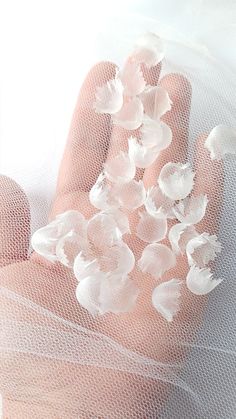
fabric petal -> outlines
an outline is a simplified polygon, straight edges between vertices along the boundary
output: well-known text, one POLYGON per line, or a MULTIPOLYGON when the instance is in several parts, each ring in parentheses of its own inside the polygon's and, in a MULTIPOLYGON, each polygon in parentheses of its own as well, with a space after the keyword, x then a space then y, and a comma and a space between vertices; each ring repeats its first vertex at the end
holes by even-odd
POLYGON ((138 95, 144 90, 146 83, 141 70, 140 65, 135 62, 128 60, 125 65, 121 73, 120 72, 120 77, 124 87, 124 95, 127 96, 134 96, 138 95))
POLYGON ((176 258, 174 254, 170 248, 162 244, 158 244, 150 244, 146 246, 139 261, 138 260, 138 265, 141 271, 147 273, 151 274, 154 278, 158 279, 167 271, 174 267, 176 263, 176 258))
POLYGON ((131 98, 126 98, 126 102, 124 102, 123 106, 120 111, 113 115, 112 119, 114 124, 119 126, 127 130, 134 130, 138 128, 139 128, 142 123, 143 117, 143 105, 141 101, 138 97, 133 97, 131 98))
POLYGON ((117 223, 113 215, 108 213, 99 212, 92 217, 89 221, 87 231, 89 240, 95 247, 99 248, 103 248, 107 246, 112 246, 117 243, 117 241, 121 240, 122 235, 120 230, 117 225, 117 223))
POLYGON ((136 233, 137 237, 138 237, 145 242, 150 243, 158 242, 164 239, 166 235, 167 231, 167 219, 162 216, 158 216, 160 217, 150 215, 148 212, 145 211, 140 213, 140 218, 139 222, 137 226, 136 233))
POLYGON ((101 312, 100 293, 102 284, 105 279, 104 274, 100 273, 95 276, 91 276, 87 277, 81 281, 79 283, 76 290, 76 297, 81 306, 85 308, 91 315, 95 316, 102 313, 101 312))
POLYGON ((162 169, 159 176, 158 183, 162 192, 168 197, 173 200, 177 200, 184 199, 192 190, 194 183, 194 177, 195 175, 188 163, 186 164, 168 162, 162 169))
POLYGON ((220 253, 222 248, 221 244, 218 240, 216 235, 210 235, 205 232, 193 238, 189 241, 186 247, 186 252, 188 259, 189 265, 196 265, 201 268, 202 268, 215 259, 218 253, 220 253))
POLYGON ((172 133, 171 129, 167 124, 162 121, 152 119, 146 116, 144 116, 143 124, 140 129, 141 137, 140 141, 144 147, 156 147, 160 151, 165 149, 171 144, 172 140, 172 133))
POLYGON ((122 82, 117 76, 116 78, 108 81, 107 83, 100 87, 98 87, 95 96, 96 99, 94 103, 94 108, 97 113, 103 113, 114 114, 118 112, 122 108, 123 102, 123 94, 124 88, 122 82))
POLYGON ((162 192, 159 186, 153 186, 147 190, 147 196, 146 200, 144 204, 146 209, 149 214, 155 216, 161 213, 162 214, 169 218, 173 218, 172 210, 174 203, 174 201, 165 196, 162 192))
POLYGON ((152 302, 154 307, 168 322, 172 321, 174 316, 176 315, 180 308, 180 304, 179 300, 181 293, 180 289, 182 284, 181 280, 174 278, 162 283, 155 288, 152 294, 152 302))
POLYGON ((112 182, 117 183, 128 183, 134 178, 136 170, 135 165, 133 161, 128 154, 124 152, 120 152, 118 155, 106 163, 104 165, 104 172, 107 178, 108 179, 112 182))
POLYGON ((129 141, 129 155, 131 159, 135 162, 136 167, 141 168, 146 168, 148 167, 155 161, 159 154, 159 150, 156 150, 156 148, 148 148, 142 145, 136 138, 132 137, 130 137, 128 141, 129 141))
POLYGON ((108 184, 107 181, 105 174, 102 172, 98 177, 97 181, 96 182, 91 189, 89 193, 89 195, 90 203, 96 208, 101 210, 105 210, 118 206, 118 204, 113 194, 112 193, 112 189, 111 185, 108 184))
POLYGON ((129 273, 133 270, 135 263, 135 258, 133 253, 126 243, 121 241, 118 244, 111 247, 107 247, 103 252, 102 256, 100 257, 99 264, 100 268, 103 272, 107 272, 111 275, 125 275, 129 273))
POLYGON ((172 248, 175 254, 184 254, 186 249, 187 244, 190 240, 198 235, 194 227, 194 226, 189 225, 182 223, 177 223, 170 228, 168 237, 172 248))
POLYGON ((235 128, 221 124, 212 129, 210 133, 205 142, 205 148, 209 149, 211 160, 218 160, 223 159, 225 155, 230 154, 236 155, 236 128, 235 128))
POLYGON ((118 185, 114 188, 114 194, 120 206, 129 210, 134 210, 142 206, 146 198, 146 191, 144 187, 144 185, 142 181, 131 180, 129 183, 118 185))
POLYGON ((198 295, 204 295, 209 293, 210 292, 224 280, 220 279, 214 279, 211 270, 208 268, 200 268, 194 265, 190 268, 190 269, 187 275, 186 282, 186 284, 188 288, 193 294, 198 295))
POLYGON ((111 210, 106 212, 107 214, 111 214, 114 219, 116 223, 117 227, 122 235, 123 235, 130 232, 129 220, 127 216, 124 212, 119 209, 113 209, 111 210))
POLYGON ((203 218, 205 215, 206 210, 208 202, 207 196, 205 195, 198 195, 200 196, 195 196, 187 197, 183 200, 181 201, 173 207, 173 212, 178 220, 182 223, 189 224, 196 224, 200 222, 203 218))
POLYGON ((172 101, 171 100, 168 93, 163 87, 159 86, 148 86, 140 96, 144 108, 145 114, 149 116, 151 119, 158 120, 163 116, 166 112, 171 110, 172 101))
POLYGON ((161 62, 164 57, 165 50, 163 41, 160 37, 153 33, 149 32, 143 36, 139 38, 136 43, 135 48, 131 56, 136 62, 141 63, 145 63, 147 67, 155 66, 160 62, 161 62))
POLYGON ((88 245, 87 240, 80 236, 76 233, 72 231, 68 233, 59 240, 56 247, 56 252, 57 260, 64 265, 71 268, 73 267, 74 261, 76 257, 81 251, 86 249, 88 245))
POLYGON ((81 251, 76 257, 74 261, 73 269, 75 276, 78 281, 81 281, 89 277, 95 277, 99 276, 101 272, 100 267, 98 261, 98 259, 94 258, 95 259, 90 259, 88 255, 81 251))
POLYGON ((104 314, 109 312, 117 314, 122 313, 129 312, 133 309, 137 299, 139 292, 137 287, 131 279, 127 276, 119 277, 121 276, 113 275, 107 278, 102 284, 100 295, 100 313, 104 314))

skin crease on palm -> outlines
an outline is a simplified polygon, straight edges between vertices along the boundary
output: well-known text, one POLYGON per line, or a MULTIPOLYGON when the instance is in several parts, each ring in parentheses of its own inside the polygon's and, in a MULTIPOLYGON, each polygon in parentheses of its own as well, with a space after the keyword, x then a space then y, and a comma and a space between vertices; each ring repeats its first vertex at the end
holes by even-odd
MULTIPOLYGON (((155 310, 151 304, 151 294, 156 282, 149 276, 135 270, 131 275, 141 290, 136 308, 130 314, 115 315, 109 314, 95 319, 79 306, 75 296, 77 281, 70 270, 58 264, 52 264, 35 254, 27 256, 29 243, 30 221, 29 207, 24 193, 12 180, 1 177, 1 196, 0 223, 1 238, 0 249, 0 285, 31 300, 61 317, 83 326, 107 335, 129 349, 161 362, 170 363, 183 362, 187 350, 175 343, 182 341, 193 342, 195 333, 199 327, 207 300, 206 297, 197 297, 184 288, 180 311, 172 323, 167 323, 155 310), (14 211, 8 211, 11 204, 9 190, 18 196, 18 208, 14 211), (24 221, 24 230, 20 229, 17 223, 18 218, 24 221)), ((0 390, 3 394, 4 419, 49 418, 72 418, 77 417, 63 412, 58 401, 66 396, 61 382, 65 376, 70 389, 70 399, 79 406, 78 411, 83 413, 79 417, 112 417, 112 412, 120 412, 120 417, 126 417, 122 409, 134 412, 134 417, 146 417, 144 413, 139 413, 138 406, 145 405, 145 398, 155 400, 160 409, 166 401, 172 386, 159 381, 145 380, 140 394, 139 388, 142 379, 127 373, 120 374, 103 368, 89 367, 60 361, 22 355, 21 364, 21 375, 25 388, 30 389, 32 385, 47 389, 43 404, 35 403, 33 409, 29 397, 26 402, 14 396, 9 390, 19 359, 19 355, 8 353, 7 357, 0 354, 0 365, 4 382, 0 382, 0 390)), ((96 210, 89 204, 88 193, 102 168, 103 163, 121 149, 127 148, 127 139, 131 133, 117 127, 111 128, 109 116, 96 114, 92 108, 96 88, 115 76, 115 67, 112 63, 104 62, 96 65, 91 69, 81 89, 59 172, 56 193, 49 218, 50 221, 58 214, 70 209, 80 210, 86 217, 90 217, 96 210)), ((191 85, 182 75, 172 74, 164 77, 160 82, 167 90, 173 102, 172 110, 165 115, 164 119, 170 126, 173 133, 173 141, 170 147, 162 153, 154 164, 143 172, 139 171, 137 175, 148 186, 155 184, 159 173, 165 162, 186 161, 189 116, 191 106, 191 85)), ((209 200, 206 216, 198 227, 199 232, 206 231, 216 234, 222 190, 223 172, 221 164, 212 162, 204 145, 205 133, 196 141, 195 160, 195 168, 196 172, 194 194, 206 193, 209 200)), ((163 276, 162 281, 172 278, 185 279, 188 267, 185 257, 179 257, 176 267, 163 276)), ((150 69, 142 68, 148 84, 157 85, 161 66, 150 69)), ((135 255, 137 261, 145 244, 132 235, 127 240, 135 255)), ((132 233, 137 222, 137 214, 133 213, 130 221, 132 233)), ((15 317, 22 321, 26 315, 16 310, 15 317)), ((1 308, 1 317, 4 317, 4 303, 1 308)))

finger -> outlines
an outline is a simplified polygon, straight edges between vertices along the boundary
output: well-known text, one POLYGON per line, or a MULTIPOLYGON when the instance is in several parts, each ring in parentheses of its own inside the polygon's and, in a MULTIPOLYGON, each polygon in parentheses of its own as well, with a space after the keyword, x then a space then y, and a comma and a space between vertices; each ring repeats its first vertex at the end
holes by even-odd
POLYGON ((198 231, 201 232, 206 231, 214 235, 218 231, 220 216, 220 212, 222 208, 223 191, 224 181, 224 176, 223 163, 220 161, 212 161, 208 150, 204 146, 207 135, 203 135, 196 141, 195 166, 196 173, 195 180, 194 194, 198 195, 201 194, 206 194, 209 201, 207 207, 206 213, 204 218, 197 226, 198 231))
POLYGON ((0 267, 13 263, 13 262, 27 259, 28 253, 30 230, 30 210, 28 201, 25 194, 18 184, 11 179, 5 176, 0 176, 0 267))
POLYGON ((171 128, 173 136, 172 143, 166 150, 162 151, 157 159, 150 167, 145 170, 143 180, 146 187, 149 187, 155 184, 161 169, 167 162, 184 162, 186 159, 189 122, 191 99, 191 86, 188 80, 184 76, 177 74, 171 74, 164 77, 160 82, 161 86, 166 89, 173 103, 171 111, 167 112, 162 119, 171 128))
POLYGON ((62 207, 68 209, 77 209, 79 204, 80 192, 88 192, 95 182, 98 175, 101 171, 103 164, 106 158, 110 137, 110 119, 109 115, 101 114, 97 114, 93 108, 97 87, 102 85, 111 79, 115 77, 116 68, 114 64, 107 62, 102 62, 95 65, 88 74, 82 86, 78 99, 72 120, 67 142, 60 167, 59 172, 56 191, 56 196, 52 208, 50 218, 61 212, 62 207))

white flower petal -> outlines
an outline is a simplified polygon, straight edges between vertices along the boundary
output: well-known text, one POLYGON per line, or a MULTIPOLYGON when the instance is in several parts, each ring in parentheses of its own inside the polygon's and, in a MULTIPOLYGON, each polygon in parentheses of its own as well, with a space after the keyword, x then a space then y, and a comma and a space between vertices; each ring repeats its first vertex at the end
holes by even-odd
POLYGON ((88 237, 90 241, 95 247, 99 248, 103 248, 107 246, 112 246, 117 243, 117 241, 121 240, 122 234, 112 213, 100 212, 96 214, 89 220, 87 230, 88 237))
POLYGON ((131 159, 132 160, 133 160, 137 168, 146 168, 148 167, 155 161, 159 154, 159 150, 157 150, 154 148, 148 148, 139 143, 136 138, 132 137, 130 137, 128 141, 129 141, 129 155, 131 159))
POLYGON ((170 228, 169 233, 169 239, 172 249, 173 250, 175 254, 184 254, 186 247, 187 243, 193 238, 197 236, 197 233, 194 227, 194 226, 181 223, 177 223, 170 228))
POLYGON ((142 181, 131 180, 129 183, 119 185, 115 186, 114 190, 114 194, 120 206, 125 208, 129 210, 134 210, 142 206, 146 198, 146 191, 144 187, 144 185, 142 181))
POLYGON ((111 210, 106 212, 107 214, 111 214, 115 220, 117 226, 122 236, 123 235, 127 233, 130 233, 129 219, 125 213, 118 209, 113 209, 111 210))
POLYGON ((75 257, 73 268, 75 276, 79 282, 89 277, 94 277, 99 276, 101 272, 99 264, 97 258, 91 259, 83 252, 81 252, 75 257))
POLYGON ((154 33, 148 32, 137 40, 134 51, 132 54, 132 58, 139 63, 145 63, 147 67, 156 66, 164 57, 164 53, 165 49, 163 40, 158 36, 154 33))
POLYGON ((224 280, 220 279, 214 279, 212 273, 209 268, 202 268, 202 269, 194 265, 190 268, 190 269, 187 275, 186 282, 186 284, 188 288, 193 294, 200 295, 204 295, 209 293, 210 292, 224 280))
POLYGON ((146 83, 141 70, 140 65, 136 63, 129 60, 128 60, 125 65, 120 75, 120 77, 124 87, 124 95, 127 96, 134 96, 138 95, 144 90, 146 83))
POLYGON ((139 292, 138 288, 131 279, 127 276, 119 277, 121 276, 113 275, 107 278, 102 284, 100 295, 100 312, 103 314, 109 312, 117 314, 121 313, 130 312, 133 308, 136 302, 139 292))
POLYGON ((91 189, 89 193, 89 195, 90 203, 96 208, 101 210, 105 210, 118 206, 118 204, 115 199, 114 195, 112 193, 112 188, 107 182, 106 175, 102 172, 98 177, 97 181, 96 182, 91 189))
POLYGON ((95 276, 90 276, 85 278, 81 281, 79 283, 76 290, 76 297, 81 306, 85 308, 88 312, 94 316, 101 314, 101 309, 100 296, 101 288, 102 284, 105 279, 105 274, 100 273, 95 276))
POLYGON ((87 222, 84 216, 79 211, 73 210, 69 210, 56 216, 55 220, 51 223, 55 223, 58 227, 58 237, 61 237, 66 234, 70 231, 72 230, 78 233, 80 236, 85 237, 86 235, 87 222))
POLYGON ((148 243, 151 243, 158 242, 164 239, 166 235, 167 231, 167 219, 162 216, 158 216, 160 217, 150 215, 149 213, 145 211, 140 213, 140 219, 138 225, 137 224, 136 234, 140 239, 148 243))
POLYGON ((124 102, 123 106, 120 111, 113 115, 112 119, 114 124, 120 126, 125 129, 128 130, 134 130, 138 128, 139 128, 142 123, 143 117, 143 105, 141 101, 138 97, 134 97, 130 98, 126 98, 126 102, 124 102))
POLYGON ((174 278, 170 280, 162 283, 155 288, 152 295, 152 302, 154 307, 168 322, 172 321, 174 316, 176 315, 180 308, 179 297, 180 299, 181 292, 180 290, 182 282, 181 280, 174 278))
POLYGON ((212 129, 210 133, 205 142, 205 148, 209 149, 211 160, 219 160, 223 158, 227 154, 231 154, 236 155, 236 128, 235 128, 221 124, 212 129))
POLYGON ((146 200, 144 204, 146 209, 148 213, 154 216, 161 214, 165 215, 168 218, 173 218, 172 210, 173 204, 174 206, 174 201, 165 196, 161 191, 161 189, 157 186, 153 186, 147 190, 147 196, 146 200))
POLYGON ((143 124, 140 129, 141 135, 141 143, 146 147, 156 147, 160 151, 165 149, 171 144, 172 140, 172 133, 171 129, 167 124, 162 121, 150 119, 149 117, 145 116, 143 122, 143 124))
POLYGON ((68 233, 59 240, 56 247, 56 252, 57 260, 64 265, 68 267, 73 267, 73 264, 76 257, 82 250, 86 250, 87 246, 88 248, 87 237, 86 239, 80 236, 76 233, 72 231, 68 233))
POLYGON ((133 270, 135 263, 135 258, 133 253, 126 243, 121 241, 118 244, 111 247, 108 247, 103 251, 102 255, 99 259, 99 265, 101 270, 110 274, 115 275, 124 275, 129 273, 133 270))
POLYGON ((216 235, 210 235, 205 232, 191 239, 188 243, 186 247, 186 252, 188 259, 189 264, 192 265, 194 264, 201 268, 202 268, 211 261, 212 261, 216 258, 217 254, 221 252, 221 244, 218 240, 216 235))
POLYGON ((135 165, 133 161, 129 156, 128 154, 124 152, 120 152, 118 155, 106 163, 104 165, 104 172, 107 178, 111 181, 115 183, 127 183, 133 179, 135 175, 136 170, 135 165))
POLYGON ((151 119, 158 120, 168 111, 171 110, 172 101, 171 100, 168 94, 168 93, 163 87, 159 86, 148 86, 140 96, 144 108, 145 114, 147 114, 151 119))
POLYGON ((154 244, 149 244, 143 251, 141 258, 138 263, 139 268, 143 272, 151 274, 154 278, 158 279, 167 271, 174 267, 176 263, 176 258, 174 254, 170 248, 162 244, 154 244))
POLYGON ((168 197, 173 200, 177 200, 185 198, 191 191, 193 187, 194 181, 194 171, 193 173, 189 164, 174 163, 168 162, 162 169, 159 176, 158 183, 163 193, 168 197))
POLYGON ((123 102, 123 92, 124 88, 120 79, 116 77, 116 78, 109 81, 102 86, 97 88, 97 91, 95 96, 96 100, 94 104, 94 108, 97 113, 104 113, 113 114, 118 112, 122 108, 123 102))
POLYGON ((189 224, 196 224, 200 222, 204 216, 206 211, 207 203, 208 205, 208 200, 206 195, 198 195, 200 196, 196 196, 186 197, 185 199, 181 201, 173 207, 173 212, 178 220, 182 223, 189 224))

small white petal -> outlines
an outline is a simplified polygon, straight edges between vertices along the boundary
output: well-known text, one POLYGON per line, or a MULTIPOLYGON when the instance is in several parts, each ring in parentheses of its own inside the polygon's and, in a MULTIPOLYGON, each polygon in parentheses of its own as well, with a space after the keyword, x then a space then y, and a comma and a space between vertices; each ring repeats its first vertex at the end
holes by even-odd
POLYGON ((124 95, 127 96, 134 96, 138 95, 144 90, 146 83, 144 79, 143 74, 141 70, 140 65, 136 63, 129 60, 128 60, 124 67, 124 68, 120 74, 120 77, 124 87, 124 95))
POLYGON ((116 77, 116 78, 109 81, 102 86, 97 88, 97 91, 95 96, 96 100, 94 104, 94 108, 97 113, 104 113, 113 114, 118 112, 122 108, 123 102, 123 92, 124 88, 120 79, 116 77))
POLYGON ((81 281, 88 277, 94 277, 99 276, 100 272, 101 274, 100 267, 98 261, 98 259, 94 258, 93 260, 88 257, 86 253, 81 252, 75 257, 73 268, 75 276, 79 282, 80 281, 81 281))
POLYGON ((151 243, 158 242, 164 239, 166 235, 167 231, 167 220, 165 217, 161 216, 153 216, 149 214, 149 213, 145 211, 140 213, 140 219, 138 225, 137 224, 136 234, 140 239, 148 243, 151 243))
POLYGON ((99 265, 101 270, 110 274, 119 275, 125 275, 129 273, 133 270, 135 263, 135 258, 133 253, 126 243, 121 241, 116 245, 109 247, 105 248, 102 254, 99 258, 99 265))
POLYGON ((130 98, 126 98, 126 102, 124 102, 123 106, 120 111, 113 115, 112 119, 114 124, 120 126, 125 129, 128 130, 134 130, 138 128, 139 128, 142 123, 143 117, 143 105, 141 101, 138 97, 134 97, 130 98))
POLYGON ((176 258, 174 254, 170 248, 162 244, 158 244, 154 243, 156 244, 151 244, 147 245, 142 254, 141 258, 138 263, 139 268, 143 272, 151 274, 154 278, 158 279, 167 271, 174 267, 176 263, 176 258))
POLYGON ((73 267, 73 265, 75 258, 82 250, 86 250, 88 246, 87 239, 86 237, 86 239, 80 236, 76 233, 72 231, 71 231, 61 238, 59 240, 56 247, 56 252, 57 260, 64 265, 68 267, 73 267))
POLYGON ((130 137, 128 141, 129 141, 129 155, 131 159, 135 162, 136 167, 141 168, 146 168, 148 167, 155 161, 159 154, 159 150, 156 150, 156 148, 148 148, 142 145, 136 138, 132 137, 130 137))
POLYGON ((219 160, 223 158, 227 154, 231 154, 236 155, 236 128, 235 128, 221 124, 213 128, 205 142, 205 148, 209 149, 211 160, 219 160))
POLYGON ((151 119, 158 120, 168 111, 171 110, 172 101, 171 100, 168 94, 168 93, 163 87, 159 86, 148 86, 140 96, 141 99, 144 107, 145 114, 147 114, 151 119))
POLYGON ((155 66, 163 59, 164 55, 165 48, 164 47, 164 43, 162 39, 154 33, 148 32, 137 40, 134 51, 132 54, 132 58, 139 63, 145 63, 147 67, 155 66))
POLYGON ((97 181, 96 182, 91 189, 89 193, 89 195, 90 203, 96 208, 101 210, 105 210, 118 206, 118 204, 115 199, 113 193, 112 195, 112 190, 111 186, 107 183, 107 181, 106 177, 104 173, 101 173, 98 177, 97 181))
POLYGON ((152 302, 154 307, 168 322, 172 321, 174 316, 176 315, 180 308, 179 297, 180 299, 181 292, 180 290, 182 282, 181 280, 174 278, 170 280, 162 283, 155 288, 152 295, 152 302))
POLYGON ((164 215, 168 218, 173 218, 172 210, 173 204, 174 206, 174 201, 165 196, 161 191, 161 189, 157 186, 153 186, 147 190, 147 196, 146 200, 144 204, 146 209, 148 213, 154 216, 159 215, 160 213, 164 215))
POLYGON ((196 264, 198 267, 202 268, 211 261, 212 261, 216 258, 217 254, 221 252, 221 243, 217 239, 217 235, 210 235, 205 232, 191 239, 188 243, 186 247, 186 252, 188 259, 190 265, 196 264))
POLYGON ((104 165, 104 172, 106 176, 111 182, 118 183, 127 183, 133 179, 135 175, 136 170, 135 165, 133 161, 128 154, 124 152, 120 152, 117 156, 106 163, 104 165))
POLYGON ((105 280, 102 284, 100 295, 100 312, 103 314, 109 312, 117 314, 121 313, 130 312, 133 308, 136 302, 139 292, 138 288, 131 279, 127 276, 120 277, 116 275, 112 275, 105 280))
POLYGON ((145 189, 142 181, 131 180, 129 183, 119 185, 115 186, 114 190, 114 194, 120 206, 125 208, 129 210, 134 210, 142 206, 146 198, 146 191, 145 189))
POLYGON ((168 197, 173 200, 184 199, 191 191, 193 187, 194 181, 194 171, 193 173, 189 164, 174 163, 168 162, 162 169, 159 176, 158 183, 163 193, 168 197))
POLYGON ((107 214, 111 214, 114 218, 116 222, 116 224, 122 236, 123 235, 127 233, 130 233, 129 219, 125 213, 118 209, 113 209, 109 211, 107 211, 107 214))
POLYGON ((170 228, 169 233, 169 239, 172 249, 173 250, 175 254, 184 254, 186 247, 187 244, 192 238, 197 236, 197 233, 195 229, 192 225, 188 225, 181 223, 177 223, 170 228))
POLYGON ((162 121, 150 119, 149 117, 145 116, 143 122, 143 124, 140 129, 141 135, 141 143, 146 147, 155 147, 160 151, 165 149, 171 144, 172 140, 172 133, 171 129, 167 124, 162 121))
POLYGON ((200 196, 196 196, 186 197, 185 199, 181 201, 173 207, 173 212, 178 220, 182 223, 189 224, 196 224, 200 222, 204 216, 206 211, 207 203, 208 205, 208 200, 206 195, 198 195, 200 196))
POLYGON ((105 279, 105 274, 100 273, 95 276, 90 276, 85 278, 81 281, 79 283, 76 290, 76 297, 81 306, 85 308, 89 313, 95 316, 101 313, 100 293, 102 284, 105 279))
POLYGON ((80 236, 85 237, 86 235, 87 221, 86 221, 84 216, 79 211, 73 210, 69 210, 56 216, 55 220, 51 223, 55 223, 58 227, 58 237, 62 237, 61 236, 66 234, 70 231, 72 230, 78 233, 80 236))
POLYGON ((214 279, 212 273, 209 268, 202 268, 202 269, 194 265, 190 268, 190 269, 187 275, 186 282, 186 284, 188 288, 193 294, 198 295, 204 295, 209 293, 210 292, 224 280, 220 279, 214 279))
POLYGON ((117 225, 117 223, 113 215, 108 213, 100 212, 96 214, 89 220, 87 229, 88 237, 90 241, 95 247, 99 248, 103 248, 107 246, 111 246, 117 243, 117 241, 121 240, 122 235, 120 230, 117 225))

